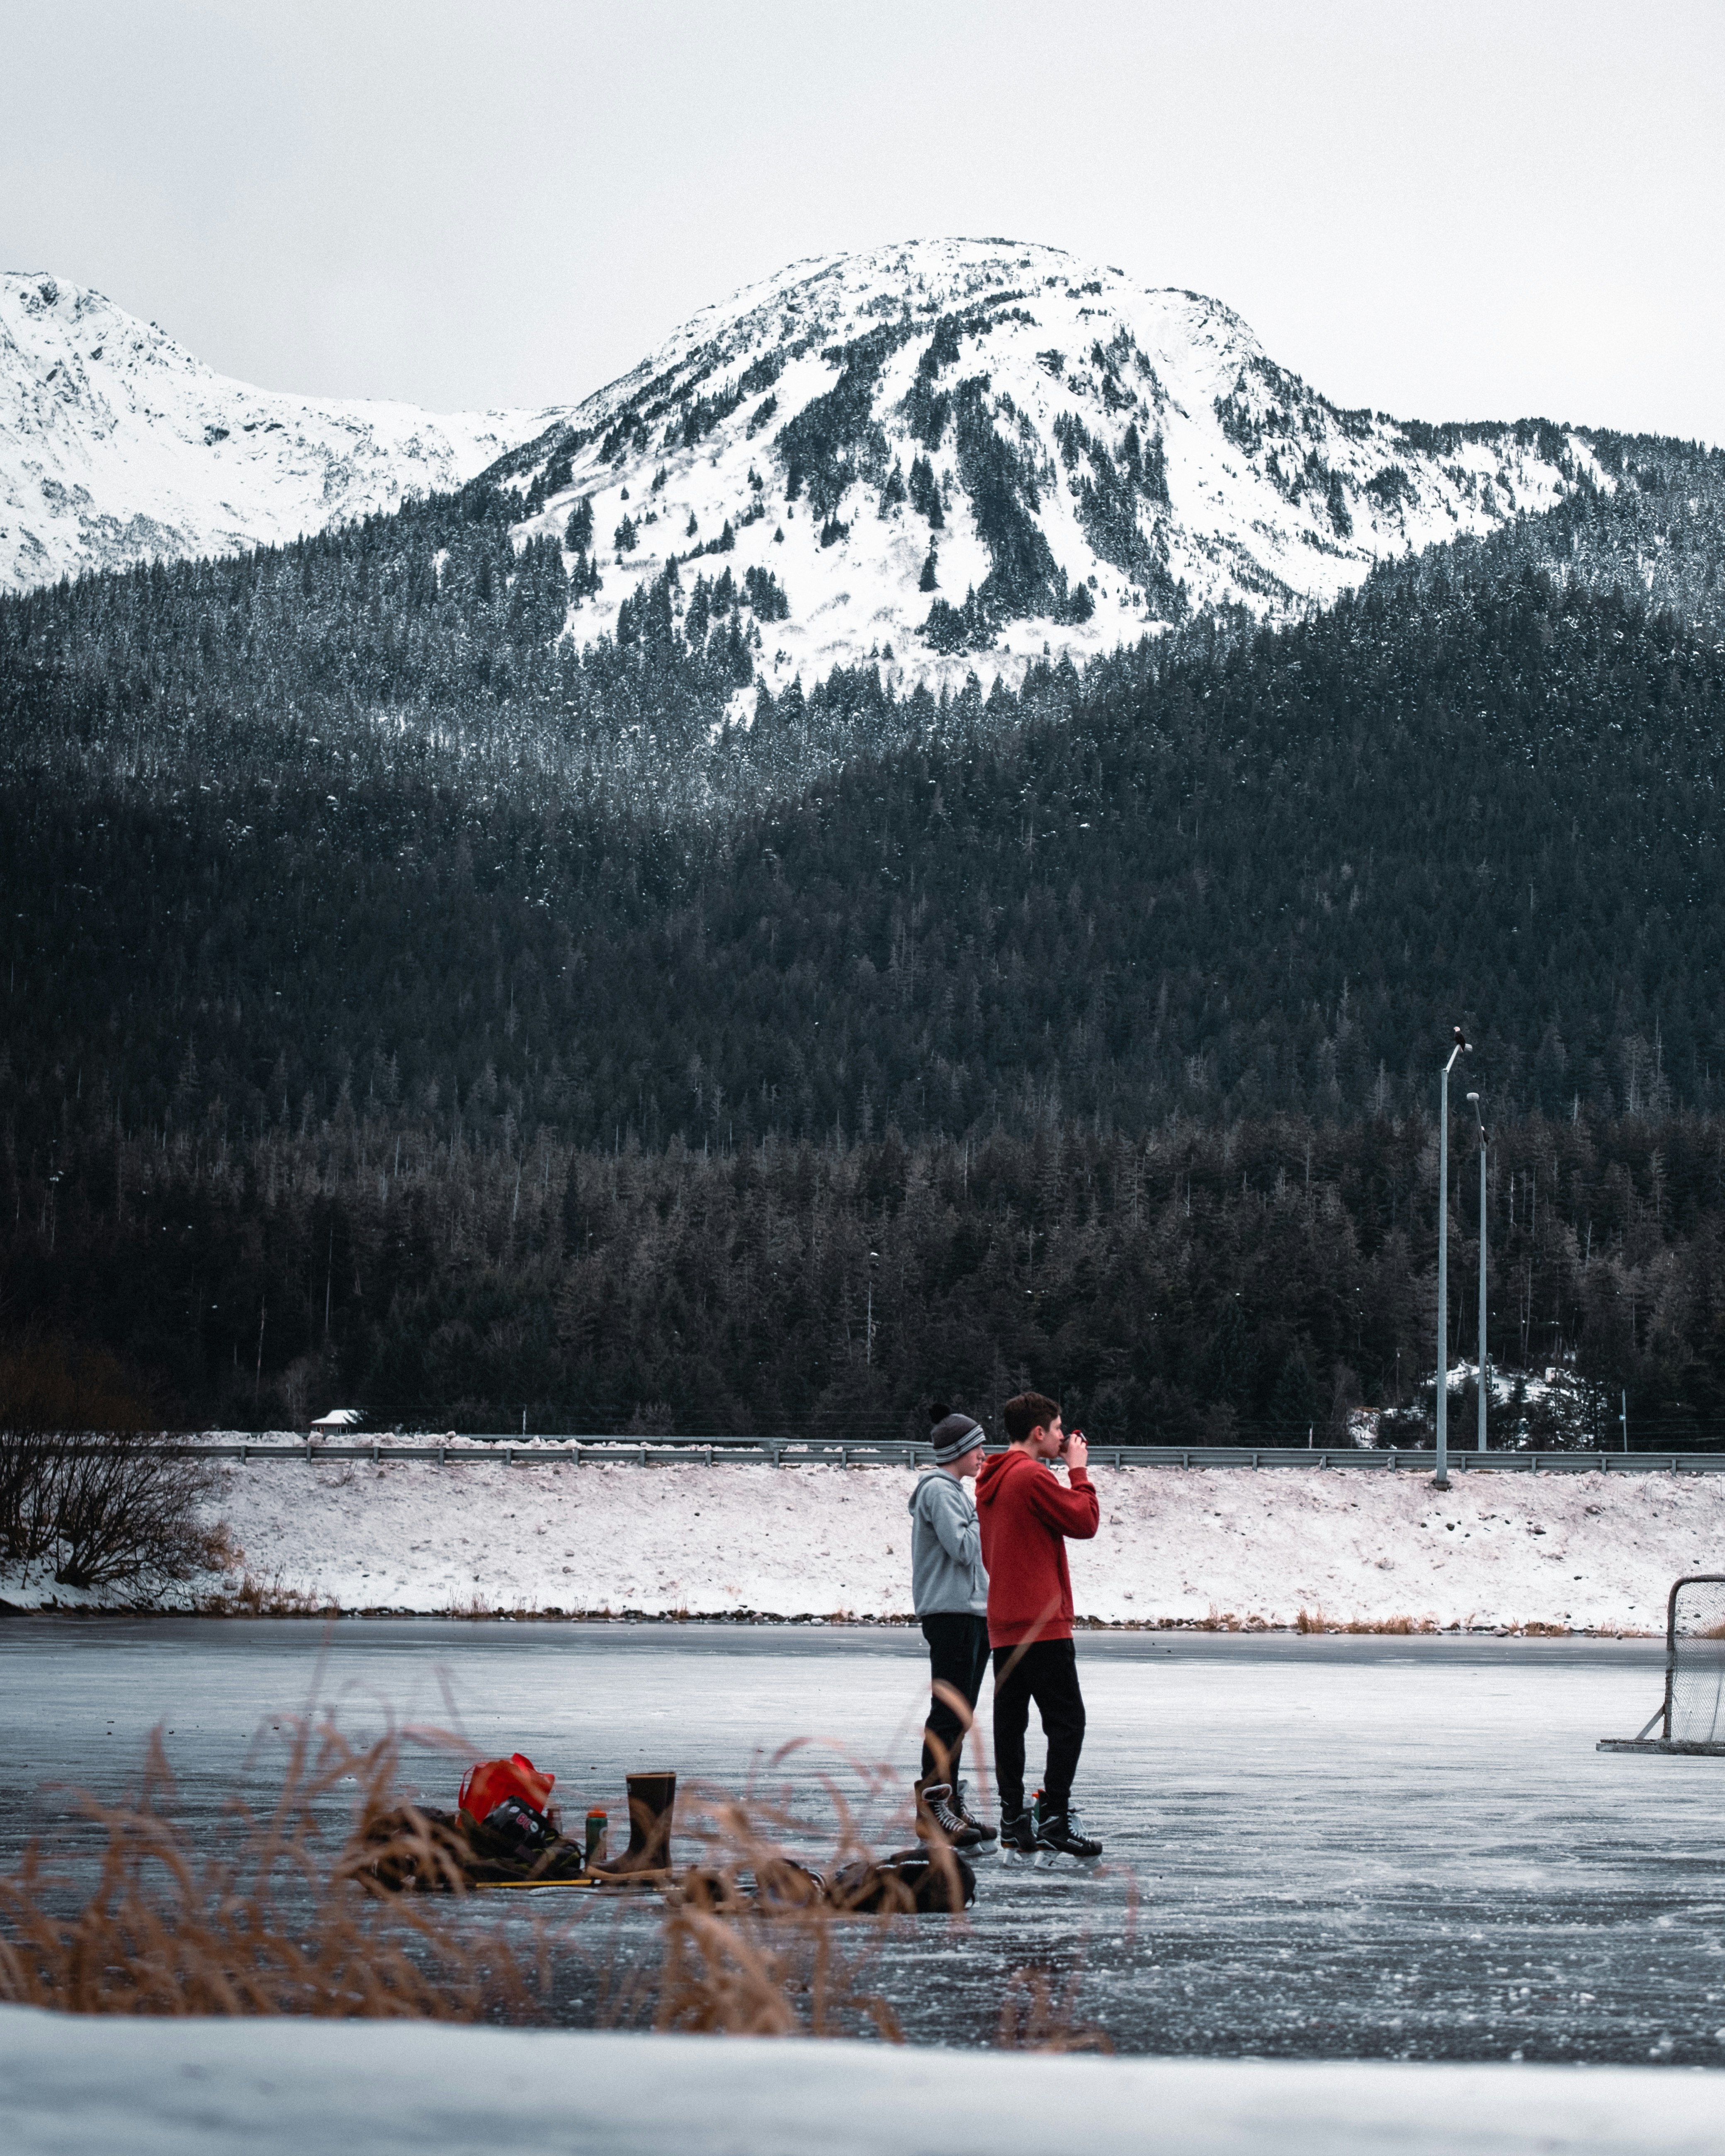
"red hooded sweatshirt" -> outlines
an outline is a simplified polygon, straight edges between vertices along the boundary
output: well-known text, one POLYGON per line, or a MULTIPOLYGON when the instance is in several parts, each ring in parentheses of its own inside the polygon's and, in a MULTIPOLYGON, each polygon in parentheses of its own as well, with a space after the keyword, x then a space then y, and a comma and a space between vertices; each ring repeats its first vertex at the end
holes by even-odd
POLYGON ((1085 1469, 1070 1470, 1070 1488, 1064 1488, 1046 1464, 1020 1450, 1011 1450, 987 1458, 977 1478, 976 1498, 983 1561, 988 1575, 988 1621, 990 1647, 1016 1645, 1026 1640, 1070 1639, 1075 1607, 1063 1541, 1092 1538, 1099 1527, 1099 1501, 1085 1469))

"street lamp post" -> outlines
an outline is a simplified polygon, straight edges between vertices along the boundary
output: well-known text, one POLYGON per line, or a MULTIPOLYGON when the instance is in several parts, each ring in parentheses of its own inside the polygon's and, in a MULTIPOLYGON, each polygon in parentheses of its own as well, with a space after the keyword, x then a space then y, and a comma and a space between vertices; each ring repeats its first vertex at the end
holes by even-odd
POLYGON ((1461 1027, 1453 1028, 1454 1045, 1442 1072, 1440 1084, 1440 1140, 1437 1324, 1437 1378, 1435 1403, 1435 1483, 1437 1487, 1448 1487, 1447 1450, 1447 1203, 1448 1096, 1450 1072, 1458 1055, 1469 1050, 1461 1027))
POLYGON ((1479 1123, 1480 1147, 1479 1266, 1478 1313, 1477 1451, 1483 1455, 1488 1449, 1487 1407, 1486 1319, 1487 1165, 1488 1136, 1477 1091, 1466 1096, 1475 1107, 1479 1123))

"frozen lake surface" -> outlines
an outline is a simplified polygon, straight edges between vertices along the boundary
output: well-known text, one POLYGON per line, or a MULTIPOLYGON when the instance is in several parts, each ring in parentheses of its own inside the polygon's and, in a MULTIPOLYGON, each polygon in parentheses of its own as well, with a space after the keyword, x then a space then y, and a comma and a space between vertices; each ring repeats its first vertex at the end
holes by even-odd
MULTIPOLYGON (((1042 1974, 1122 2051, 1218 2056, 1725 2062, 1725 1761, 1599 1755, 1596 1738, 1633 1733, 1658 1702, 1661 1650, 1653 1641, 1106 1634, 1078 1640, 1091 1725, 1078 1792, 1088 1825, 1106 1842, 1107 1872, 1094 1880, 984 1863, 968 1927, 929 1920, 888 1946, 870 1981, 893 2002, 914 2041, 987 2041, 1014 1971, 1042 1974)), ((320 1699, 357 1736, 395 1721, 453 1719, 482 1753, 521 1749, 555 1772, 567 1813, 598 1801, 620 1821, 625 1770, 673 1765, 683 1777, 737 1786, 773 1747, 805 1736, 913 1771, 926 1666, 919 1634, 882 1628, 606 1625, 14 1618, 0 1624, 0 1853, 8 1863, 31 1833, 76 1841, 59 1782, 118 1797, 134 1779, 149 1729, 161 1723, 187 1815, 213 1812, 234 1785, 269 1786, 269 1753, 242 1768, 256 1731, 320 1699)), ((832 1753, 811 1748, 772 1773, 819 1819, 832 1753)), ((436 1759, 418 1771, 428 1800, 452 1804, 459 1767, 436 1759)), ((604 1912, 623 1954, 648 1950, 650 1919, 604 1912)), ((592 2005, 572 1975, 566 2014, 578 2023, 592 2005)))

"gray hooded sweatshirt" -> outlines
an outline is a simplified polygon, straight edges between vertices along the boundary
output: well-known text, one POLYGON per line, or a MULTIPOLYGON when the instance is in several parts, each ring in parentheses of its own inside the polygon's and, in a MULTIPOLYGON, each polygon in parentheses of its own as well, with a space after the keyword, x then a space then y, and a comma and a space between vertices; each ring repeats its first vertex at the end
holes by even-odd
POLYGON ((971 1496, 961 1480, 937 1468, 923 1476, 908 1504, 913 1522, 912 1543, 913 1603, 917 1617, 945 1613, 987 1614, 988 1580, 982 1558, 979 1524, 971 1496))

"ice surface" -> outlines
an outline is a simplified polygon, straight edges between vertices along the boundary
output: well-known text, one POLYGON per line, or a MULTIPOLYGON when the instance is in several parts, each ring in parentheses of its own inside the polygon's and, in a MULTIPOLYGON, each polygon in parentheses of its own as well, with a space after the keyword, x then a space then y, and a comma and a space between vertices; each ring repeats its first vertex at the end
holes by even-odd
POLYGON ((598 2156, 1343 2156, 1393 2148, 1401 2156, 1473 2155, 1675 2156, 1721 2148, 1719 2077, 1542 2068, 1226 2066, 1187 2061, 957 2056, 869 2046, 749 2043, 691 2037, 566 2035, 377 2025, 91 2022, 0 2009, 0 2119, 13 2156, 81 2156, 115 2149, 136 2156, 315 2156, 324 2150, 447 2156, 518 2148, 598 2156))
MULTIPOLYGON (((1194 2056, 1725 2064, 1725 1975, 1717 1830, 1725 1761, 1597 1754, 1599 1735, 1634 1731, 1659 1697, 1661 1652, 1654 1642, 1101 1634, 1078 1641, 1090 1724, 1077 1790, 1087 1824, 1106 1844, 1106 1874, 1094 1880, 984 1863, 969 1922, 927 1922, 886 1946, 872 1976, 917 2042, 986 2043, 1015 1979, 1040 1976, 1123 2051, 1194 2056)), ((829 1858, 833 1810, 819 1778, 848 1752, 896 1769, 895 1794, 864 1814, 880 1843, 901 1841, 927 1668, 918 1635, 880 1628, 251 1621, 23 1618, 0 1625, 0 1860, 33 1830, 67 1853, 87 1845, 59 1782, 119 1794, 159 1720, 189 1818, 211 1820, 232 1793, 269 1789, 274 1731, 245 1765, 258 1719, 323 1697, 360 1736, 395 1715, 449 1722, 444 1684, 475 1753, 521 1751, 558 1775, 557 1797, 577 1815, 594 1801, 620 1815, 625 1772, 672 1765, 683 1778, 737 1788, 752 1771, 804 1810, 809 1858, 829 1858), (768 1755, 793 1737, 825 1740, 773 1766, 768 1755)), ((651 1917, 604 1911, 596 1944, 651 1958, 651 1917)), ((557 2016, 580 2025, 597 2012, 592 1967, 571 1963, 558 1978, 557 2016)), ((448 1805, 460 1763, 427 1754, 411 1787, 448 1805)))
MULTIPOLYGON (((505 1466, 495 1447, 481 1464, 413 1464, 281 1461, 232 1467, 214 1505, 244 1549, 243 1573, 347 1609, 675 1614, 909 1617, 909 1468, 505 1466)), ((1444 1493, 1425 1475, 1390 1471, 1097 1469, 1101 1532, 1070 1553, 1078 1611, 1116 1625, 1237 1621, 1292 1626, 1302 1609, 1332 1622, 1663 1631, 1669 1584, 1681 1573, 1725 1569, 1725 1476, 1459 1473, 1444 1493)), ((26 1606, 104 1599, 0 1571, 0 1599, 26 1606)), ((164 1590, 184 1607, 218 1584, 208 1579, 164 1590)))

